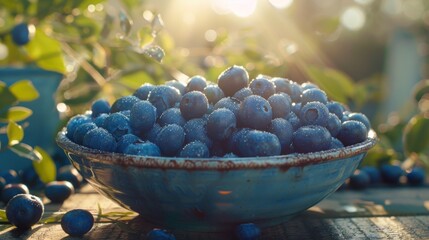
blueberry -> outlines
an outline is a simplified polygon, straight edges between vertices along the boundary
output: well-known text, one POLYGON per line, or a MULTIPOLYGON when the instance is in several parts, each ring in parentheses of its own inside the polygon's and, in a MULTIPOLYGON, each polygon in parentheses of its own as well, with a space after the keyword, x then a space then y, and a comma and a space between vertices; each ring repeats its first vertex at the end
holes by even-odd
POLYGON ((301 122, 297 115, 294 112, 290 112, 290 113, 287 118, 288 122, 290 122, 294 130, 296 130, 302 126, 301 122))
POLYGON ((157 109, 157 115, 158 117, 166 110, 170 108, 175 106, 176 103, 180 101, 181 97, 180 91, 176 89, 176 88, 168 86, 156 86, 150 93, 148 97, 149 102, 157 109))
POLYGON ((185 89, 185 93, 191 92, 192 91, 196 91, 203 92, 205 87, 207 86, 207 82, 205 78, 201 76, 197 75, 188 79, 187 85, 186 85, 185 89))
POLYGON ((111 113, 114 113, 123 111, 130 110, 134 104, 142 100, 135 96, 130 95, 132 96, 125 96, 120 98, 115 101, 111 107, 111 113))
POLYGON ((180 95, 184 95, 186 92, 186 86, 180 82, 176 80, 172 80, 165 82, 165 85, 173 87, 179 90, 180 94, 180 95))
POLYGON ((335 137, 339 132, 341 128, 341 120, 335 114, 329 113, 329 118, 328 116, 326 127, 329 131, 331 134, 331 136, 335 137))
POLYGON ((286 120, 282 118, 276 118, 271 121, 271 124, 269 128, 269 131, 277 136, 280 142, 282 153, 286 153, 287 152, 292 141, 293 132, 294 132, 292 125, 286 120))
POLYGON ((299 153, 303 153, 316 152, 326 150, 330 148, 331 140, 331 136, 329 132, 325 127, 314 125, 309 125, 301 127, 294 132, 292 140, 293 146, 295 151, 299 153))
POLYGON ((23 184, 19 183, 13 183, 11 184, 6 184, 2 191, 0 195, 3 203, 7 204, 11 198, 12 199, 15 196, 19 194, 29 194, 29 190, 27 186, 23 184))
POLYGON ((131 144, 125 149, 124 153, 126 154, 142 156, 161 156, 160 148, 155 144, 149 141, 145 142, 140 142, 131 144))
POLYGON ((74 189, 73 184, 67 181, 54 181, 49 183, 48 183, 45 188, 45 195, 51 202, 56 203, 61 203, 63 202, 71 196, 74 192, 74 189))
POLYGON ((287 118, 291 111, 292 105, 290 97, 286 94, 274 94, 267 99, 269 103, 272 108, 272 118, 287 118))
MULTIPOLYGON (((117 112, 110 114, 106 119, 104 123, 104 129, 108 131, 113 137, 117 139, 124 135, 132 132, 130 124, 130 119, 125 116, 124 114, 117 112)), ((135 122, 137 121, 139 120, 135 120, 135 122)))
POLYGON ((227 154, 223 155, 223 158, 237 158, 238 156, 233 153, 225 153, 227 154))
POLYGON ((208 100, 209 103, 211 104, 215 104, 221 99, 225 97, 225 96, 221 88, 216 85, 207 85, 209 86, 205 87, 203 91, 208 100))
POLYGON ((97 128, 89 131, 84 137, 83 141, 83 145, 89 148, 101 150, 101 151, 114 152, 116 149, 116 141, 114 136, 106 130, 102 128, 97 128))
POLYGON ((12 40, 16 45, 21 46, 25 45, 29 42, 31 38, 31 34, 29 28, 29 26, 25 23, 21 23, 14 26, 11 31, 12 40))
POLYGON ((300 116, 301 114, 302 105, 299 101, 299 103, 292 103, 292 104, 291 108, 292 112, 296 114, 296 116, 300 116))
POLYGON ((231 135, 227 140, 226 145, 225 143, 226 148, 226 152, 231 152, 237 155, 239 155, 239 153, 238 144, 240 140, 244 139, 242 135, 247 134, 247 132, 251 130, 252 129, 246 128, 237 128, 231 135))
POLYGON ((138 133, 140 133, 148 130, 152 128, 155 123, 157 119, 157 114, 156 109, 149 101, 143 100, 145 101, 140 101, 134 104, 134 105, 131 109, 130 113, 129 124, 133 132, 138 133))
POLYGON ((195 141, 199 141, 203 143, 208 147, 211 148, 213 141, 208 137, 206 125, 207 127, 207 120, 200 118, 195 118, 197 119, 192 119, 187 122, 184 126, 185 136, 185 143, 189 143, 195 141))
POLYGON ((184 129, 180 126, 176 124, 171 124, 163 127, 162 128, 158 134, 156 138, 155 142, 158 146, 160 149, 162 154, 168 156, 175 156, 178 151, 183 148, 185 138, 185 134, 184 129))
MULTIPOLYGON (((33 166, 30 166, 22 171, 21 175, 20 173, 22 179, 22 183, 24 183, 27 187, 35 189, 36 188, 44 185, 41 181, 33 166)), ((1 190, 1 186, 0 188, 1 190)))
POLYGON ((82 124, 76 128, 76 129, 73 136, 73 141, 78 144, 82 145, 84 136, 86 135, 86 133, 93 129, 98 128, 96 124, 91 122, 87 123, 82 124))
POLYGON ((237 118, 240 106, 240 102, 238 99, 231 97, 225 97, 218 101, 214 106, 214 110, 216 110, 222 108, 226 108, 232 111, 237 118))
POLYGON ((148 233, 146 237, 146 240, 173 240, 177 239, 173 235, 169 233, 165 230, 161 229, 153 229, 149 232, 148 233))
POLYGON ((362 113, 352 113, 348 114, 348 120, 355 120, 360 122, 364 124, 367 130, 367 133, 371 128, 371 127, 369 119, 362 113))
POLYGON ((83 178, 79 172, 71 165, 67 165, 62 167, 58 170, 58 173, 55 180, 59 181, 65 181, 69 182, 73 185, 74 189, 78 189, 82 185, 83 179, 83 178))
POLYGON ((214 111, 208 116, 207 125, 207 130, 208 136, 212 139, 216 141, 221 141, 226 139, 232 134, 236 127, 237 123, 236 117, 233 112, 225 108, 221 108, 214 111))
POLYGON ((277 94, 278 93, 284 93, 288 94, 291 98, 293 102, 299 102, 301 98, 302 90, 300 86, 296 83, 287 79, 275 77, 271 79, 275 86, 277 94))
POLYGON ((110 115, 108 114, 103 114, 105 113, 101 114, 97 117, 94 119, 93 120, 94 123, 99 127, 100 127, 104 128, 105 126, 105 122, 106 118, 110 115))
POLYGON ((194 141, 185 145, 181 151, 180 152, 179 157, 186 158, 207 158, 210 156, 210 152, 207 146, 203 143, 199 141, 194 141))
POLYGON ((277 136, 271 133, 263 131, 255 130, 250 130, 239 136, 238 143, 239 156, 244 157, 252 157, 273 156, 281 154, 281 147, 280 142, 277 136))
POLYGON ((133 94, 135 96, 142 100, 147 100, 148 98, 149 93, 155 88, 155 86, 149 83, 145 83, 136 90, 133 94))
POLYGON ((6 184, 15 183, 20 183, 21 180, 20 177, 17 172, 13 169, 9 169, 7 170, 2 170, 0 173, 0 177, 2 177, 5 181, 6 184))
POLYGON ((137 136, 133 134, 126 134, 119 138, 117 144, 116 152, 123 153, 124 153, 126 148, 130 145, 136 143, 142 143, 143 141, 137 136))
POLYGON ((253 95, 253 93, 251 89, 247 87, 246 87, 244 88, 243 88, 236 92, 233 96, 233 98, 235 98, 241 101, 242 101, 249 96, 253 95))
POLYGON ((104 99, 98 99, 92 103, 91 108, 92 113, 91 114, 92 118, 95 118, 99 116, 100 114, 105 113, 110 113, 110 109, 111 109, 110 105, 108 101, 104 99))
POLYGON ((260 238, 261 232, 260 228, 255 225, 256 224, 250 223, 246 223, 244 224, 240 224, 240 225, 236 227, 235 232, 236 237, 240 240, 256 240, 260 238))
POLYGON ((312 89, 308 89, 302 92, 301 99, 302 104, 304 105, 309 102, 319 102, 325 104, 327 104, 328 100, 326 93, 322 90, 317 88, 310 88, 312 89))
POLYGON ((27 194, 18 194, 11 199, 8 203, 5 210, 7 218, 10 223, 18 228, 22 229, 26 229, 30 228, 38 222, 40 221, 44 212, 44 206, 41 200, 37 197, 33 195, 27 194))
POLYGON ((332 136, 330 145, 329 149, 339 149, 344 147, 343 143, 341 141, 334 137, 333 138, 332 136))
POLYGON ((76 209, 66 212, 61 220, 61 226, 64 231, 68 234, 73 237, 80 237, 82 236, 91 230, 94 224, 94 218, 92 214, 88 211, 83 209, 76 209))
POLYGON ((326 106, 323 104, 319 102, 310 102, 306 104, 301 108, 301 109, 300 115, 299 116, 301 120, 303 125, 317 125, 325 127, 327 126, 329 116, 329 112, 326 106))
POLYGON ((333 101, 329 102, 326 105, 329 111, 329 112, 334 114, 341 120, 343 117, 343 112, 345 111, 344 107, 341 103, 333 101))
POLYGON ((421 185, 425 183, 425 171, 423 168, 419 167, 414 167, 411 171, 406 174, 408 184, 413 185, 421 185))
POLYGON ((385 164, 380 167, 380 171, 383 181, 385 181, 387 183, 394 184, 398 184, 401 176, 403 175, 403 171, 401 167, 397 165, 396 165, 385 164))
POLYGON ((336 137, 346 146, 348 146, 362 142, 366 140, 367 138, 367 130, 364 124, 360 122, 353 120, 349 120, 351 121, 346 121, 342 123, 341 128, 339 132, 336 137))
POLYGON ((359 190, 364 189, 369 186, 370 182, 370 177, 367 172, 358 170, 354 172, 354 173, 350 178, 349 185, 351 188, 359 190))
POLYGON ((218 85, 222 90, 224 92, 225 96, 232 96, 239 90, 248 86, 249 78, 247 71, 243 68, 244 67, 234 65, 226 70, 220 74, 217 81, 218 85))
POLYGON ((241 103, 239 111, 239 119, 241 126, 255 129, 260 130, 264 130, 268 127, 271 122, 272 118, 272 109, 268 101, 262 97, 257 95, 253 95, 248 97, 241 103))
POLYGON ((361 168, 360 171, 365 172, 369 175, 370 179, 370 183, 377 183, 381 182, 381 174, 378 168, 377 168, 373 166, 365 166, 361 168))
POLYGON ((78 126, 85 123, 92 122, 91 118, 90 118, 86 115, 76 115, 69 120, 66 127, 67 130, 66 137, 73 141, 73 139, 74 133, 78 126))
POLYGON ((149 130, 146 132, 141 134, 141 136, 142 138, 147 140, 151 142, 155 142, 158 134, 161 131, 162 127, 157 123, 155 123, 153 127, 149 130))
POLYGON ((318 86, 310 82, 306 82, 301 84, 301 89, 304 91, 308 89, 316 88, 316 89, 320 88, 318 86))
POLYGON ((261 76, 258 76, 258 77, 252 80, 249 85, 249 88, 252 90, 253 94, 258 95, 266 99, 267 99, 276 92, 274 83, 269 80, 268 79, 261 76))
POLYGON ((197 91, 191 91, 184 94, 180 102, 180 111, 183 117, 187 120, 195 118, 199 118, 203 116, 207 111, 208 107, 208 100, 206 96, 201 92, 197 91))

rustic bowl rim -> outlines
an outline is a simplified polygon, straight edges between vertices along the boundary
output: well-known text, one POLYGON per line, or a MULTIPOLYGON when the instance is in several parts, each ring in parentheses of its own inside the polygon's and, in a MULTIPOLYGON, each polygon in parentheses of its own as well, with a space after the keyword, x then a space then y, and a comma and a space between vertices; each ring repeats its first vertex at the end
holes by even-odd
POLYGON ((282 170, 286 170, 292 167, 303 167, 309 165, 325 163, 331 161, 346 159, 366 152, 370 149, 375 146, 378 140, 376 132, 372 130, 368 133, 368 138, 363 142, 342 148, 310 153, 296 153, 285 155, 257 157, 247 157, 225 158, 220 157, 212 158, 192 158, 139 156, 120 153, 108 152, 89 148, 75 143, 66 137, 66 128, 57 133, 56 141, 59 147, 61 147, 66 153, 81 157, 93 163, 101 163, 113 166, 117 165, 125 167, 150 168, 157 168, 165 170, 170 169, 197 170, 232 170, 278 168, 282 170))

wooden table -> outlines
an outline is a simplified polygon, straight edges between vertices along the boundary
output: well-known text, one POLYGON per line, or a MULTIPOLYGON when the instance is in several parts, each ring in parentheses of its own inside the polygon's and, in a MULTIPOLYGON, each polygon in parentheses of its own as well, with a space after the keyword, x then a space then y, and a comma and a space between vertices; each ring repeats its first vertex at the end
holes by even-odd
MULTIPOLYGON (((338 191, 317 205, 286 223, 279 226, 263 229, 261 239, 356 239, 429 239, 429 185, 418 187, 401 186, 397 187, 383 186, 369 188, 363 191, 345 190, 338 191)), ((99 205, 102 209, 102 213, 110 216, 110 219, 103 217, 97 220, 92 230, 83 237, 83 239, 144 239, 147 232, 154 227, 144 222, 143 218, 126 211, 111 201, 94 191, 91 186, 86 185, 63 204, 51 204, 45 199, 46 204, 44 217, 54 216, 62 212, 76 208, 82 208, 90 210, 97 217, 99 205), (119 212, 116 217, 114 212, 119 212)), ((51 239, 76 239, 69 236, 62 230, 58 220, 50 223, 35 225, 31 230, 21 231, 5 222, 0 222, 0 239, 38 239, 42 240, 51 239)), ((234 239, 229 235, 190 233, 175 231, 174 233, 177 239, 196 239, 211 240, 234 239)))

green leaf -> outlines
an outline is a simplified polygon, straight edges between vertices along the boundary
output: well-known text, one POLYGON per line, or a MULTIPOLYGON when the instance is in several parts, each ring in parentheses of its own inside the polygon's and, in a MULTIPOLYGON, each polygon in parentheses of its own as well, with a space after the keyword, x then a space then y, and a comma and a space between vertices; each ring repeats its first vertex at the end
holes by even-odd
POLYGON ((17 106, 9 108, 5 113, 4 113, 0 115, 0 121, 13 121, 18 122, 24 120, 30 116, 32 115, 32 110, 25 107, 20 106, 17 106))
POLYGON ((22 126, 21 126, 13 121, 10 121, 7 127, 7 134, 9 147, 10 146, 17 144, 22 140, 24 136, 24 132, 22 126))
POLYGON ((140 72, 135 72, 130 74, 124 75, 126 76, 121 77, 118 83, 125 86, 130 89, 136 89, 145 83, 150 83, 154 84, 154 81, 150 75, 149 75, 144 71, 138 71, 140 72))
POLYGON ((32 147, 27 144, 21 142, 10 147, 11 152, 12 151, 19 156, 22 157, 29 159, 33 161, 40 161, 42 158, 41 154, 37 151, 35 151, 32 147))
POLYGON ((407 154, 416 153, 420 153, 429 152, 429 134, 428 136, 429 128, 429 120, 427 116, 421 115, 417 115, 412 118, 404 128, 404 147, 407 154))
POLYGON ((12 84, 9 88, 11 92, 12 92, 19 101, 25 102, 32 101, 38 98, 39 97, 39 93, 30 80, 22 80, 12 84))
POLYGON ((4 209, 0 209, 0 219, 7 220, 7 218, 6 211, 4 209))
MULTIPOLYGON (((12 105, 16 103, 17 102, 17 98, 15 96, 6 85, 5 83, 0 81, 0 110, 4 108, 12 105)), ((0 77, 1 79, 1 75, 0 77)))
POLYGON ((55 164, 53 160, 47 152, 40 147, 36 145, 35 149, 41 156, 41 160, 39 161, 33 161, 33 166, 35 170, 42 182, 47 183, 48 183, 55 180, 56 178, 56 168, 55 164))
POLYGON ((311 80, 327 93, 328 96, 333 100, 341 102, 346 102, 348 98, 352 97, 354 93, 355 87, 353 82, 351 78, 345 74, 337 70, 330 68, 325 67, 323 68, 315 66, 309 66, 304 68, 311 80))
POLYGON ((33 59, 38 66, 44 69, 61 73, 65 73, 65 67, 63 58, 62 53, 61 44, 56 40, 46 35, 42 30, 36 29, 34 37, 25 47, 27 51, 30 58, 33 59))

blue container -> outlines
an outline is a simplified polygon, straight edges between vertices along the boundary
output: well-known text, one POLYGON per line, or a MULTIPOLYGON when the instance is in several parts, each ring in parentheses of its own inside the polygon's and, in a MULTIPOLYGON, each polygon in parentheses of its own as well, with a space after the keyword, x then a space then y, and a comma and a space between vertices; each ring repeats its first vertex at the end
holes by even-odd
MULTIPOLYGON (((0 81, 4 82, 9 86, 20 80, 31 80, 33 84, 40 94, 39 98, 31 102, 25 102, 18 104, 31 109, 34 113, 29 118, 23 121, 30 123, 25 129, 25 135, 23 142, 32 146, 40 146, 50 154, 54 154, 58 149, 55 143, 55 136, 59 126, 59 113, 56 108, 55 93, 64 75, 59 73, 45 70, 38 68, 0 68, 0 81)), ((0 170, 9 169, 14 169, 18 170, 23 169, 32 165, 32 161, 18 156, 9 150, 5 152, 0 153, 0 170)), ((0 134, 0 140, 3 144, 7 144, 7 136, 4 134, 0 134)), ((1 126, 5 126, 3 123, 1 126)))

